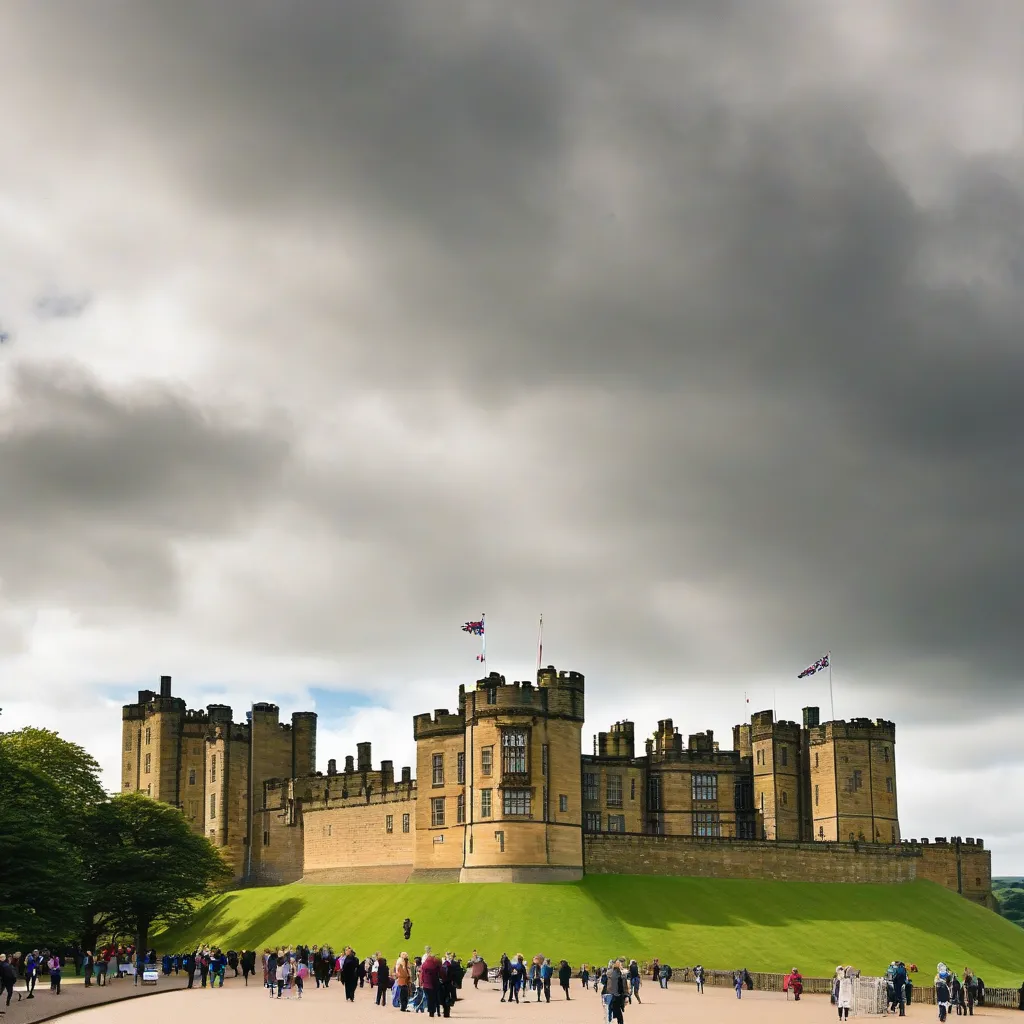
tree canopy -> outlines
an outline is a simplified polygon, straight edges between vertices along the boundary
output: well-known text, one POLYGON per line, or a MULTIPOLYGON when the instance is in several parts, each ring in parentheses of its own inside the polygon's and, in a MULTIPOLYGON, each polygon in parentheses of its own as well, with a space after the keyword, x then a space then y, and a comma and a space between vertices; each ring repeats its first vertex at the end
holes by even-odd
POLYGON ((193 833, 180 810, 137 793, 125 793, 95 806, 89 815, 85 853, 87 880, 92 904, 111 915, 119 926, 135 936, 138 947, 145 947, 153 921, 174 921, 192 913, 194 901, 211 893, 215 885, 231 875, 217 849, 204 836, 193 833))
POLYGON ((152 922, 176 920, 190 913, 194 902, 231 874, 220 854, 204 835, 193 833, 179 809, 134 792, 107 797, 100 782, 98 763, 83 748, 48 730, 29 728, 0 735, 0 774, 4 787, 0 805, 0 934, 34 943, 59 942, 77 935, 86 948, 94 948, 101 933, 131 934, 144 947, 152 922))

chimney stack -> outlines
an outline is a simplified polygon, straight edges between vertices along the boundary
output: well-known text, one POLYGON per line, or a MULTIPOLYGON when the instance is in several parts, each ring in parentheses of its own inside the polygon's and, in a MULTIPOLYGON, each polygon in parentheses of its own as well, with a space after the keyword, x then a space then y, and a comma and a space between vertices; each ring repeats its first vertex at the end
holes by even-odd
POLYGON ((327 773, 329 776, 333 776, 337 774, 337 764, 336 759, 328 759, 327 773))
POLYGON ((351 756, 346 756, 345 761, 345 773, 353 773, 355 769, 354 766, 354 758, 351 756))
POLYGON ((372 771, 371 750, 371 742, 357 743, 357 763, 359 771, 372 771))
POLYGON ((411 767, 403 767, 401 771, 401 780, 403 784, 411 783, 411 767))
POLYGON ((172 676, 166 675, 161 677, 160 682, 160 694, 161 698, 170 698, 172 695, 172 676))

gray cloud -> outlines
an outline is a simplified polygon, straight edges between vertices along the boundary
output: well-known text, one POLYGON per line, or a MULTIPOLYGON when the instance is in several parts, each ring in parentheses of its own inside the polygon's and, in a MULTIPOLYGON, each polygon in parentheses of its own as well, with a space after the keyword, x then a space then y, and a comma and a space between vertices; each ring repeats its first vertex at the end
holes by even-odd
MULTIPOLYGON (((644 730, 677 701, 687 729, 730 726, 749 686, 763 706, 777 687, 785 712, 822 695, 822 683, 797 687, 795 671, 832 646, 842 712, 910 718, 927 730, 1021 708, 1022 440, 1024 436, 1024 189, 1019 72, 1024 9, 1009 0, 972 8, 949 2, 826 8, 808 3, 722 4, 560 5, 304 3, 290 6, 182 3, 130 10, 102 3, 16 5, 3 61, 26 87, 0 110, 23 159, 7 172, 26 217, 9 225, 26 253, 19 288, 37 296, 49 280, 88 280, 97 293, 74 340, 27 330, 13 360, 17 414, 0 440, 3 594, 12 607, 55 604, 81 613, 97 602, 175 612, 180 658, 236 667, 235 683, 268 678, 262 658, 288 665, 282 686, 309 685, 308 656, 337 683, 390 693, 419 677, 429 704, 471 662, 457 624, 484 609, 493 620, 493 655, 529 672, 536 613, 549 615, 551 656, 589 672, 594 714, 619 716, 624 683, 644 730), (56 384, 52 367, 73 355, 93 362, 96 381, 56 384), (167 378, 165 391, 128 398, 149 377, 167 378)), ((992 756, 1020 760, 1007 738, 983 752, 983 733, 970 732, 964 778, 979 778, 992 756)), ((916 739, 907 778, 925 778, 924 744, 916 739)))

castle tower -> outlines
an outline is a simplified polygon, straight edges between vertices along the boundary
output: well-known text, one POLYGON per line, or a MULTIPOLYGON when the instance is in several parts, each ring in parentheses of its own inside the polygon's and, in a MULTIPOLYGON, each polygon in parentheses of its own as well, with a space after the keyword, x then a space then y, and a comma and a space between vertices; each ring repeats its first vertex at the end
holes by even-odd
POLYGON ((124 706, 122 710, 122 791, 140 791, 158 800, 180 806, 180 774, 182 734, 186 711, 185 702, 172 696, 170 676, 161 676, 159 694, 149 690, 139 691, 137 703, 124 706))
POLYGON ((444 710, 414 718, 418 775, 416 870, 459 867, 461 881, 575 880, 582 877, 581 733, 584 714, 584 676, 575 672, 558 672, 552 665, 538 672, 537 682, 510 682, 493 672, 468 692, 462 686, 458 715, 444 710))
POLYGON ((753 755, 754 790, 754 804, 762 819, 763 838, 770 840, 785 840, 798 841, 801 837, 801 810, 800 806, 801 786, 801 732, 798 724, 785 721, 775 722, 773 712, 764 710, 751 716, 751 747, 753 755))
POLYGON ((892 722, 855 719, 847 722, 840 721, 830 722, 810 728, 808 749, 812 816, 814 838, 821 841, 897 843, 901 841, 898 814, 895 762, 895 726, 892 722))
POLYGON ((316 742, 317 714, 313 712, 296 712, 291 715, 292 731, 292 777, 296 778, 314 774, 316 768, 316 742))

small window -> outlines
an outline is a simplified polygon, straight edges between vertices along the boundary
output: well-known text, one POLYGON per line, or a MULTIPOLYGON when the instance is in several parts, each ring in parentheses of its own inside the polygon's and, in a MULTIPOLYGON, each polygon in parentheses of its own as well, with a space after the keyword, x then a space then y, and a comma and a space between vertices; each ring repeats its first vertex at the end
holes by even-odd
POLYGON ((609 814, 607 820, 607 831, 612 832, 625 833, 625 815, 613 815, 609 814))
POLYGON ((480 794, 481 798, 480 808, 482 817, 486 818, 491 816, 492 812, 492 793, 491 789, 483 789, 480 794))
POLYGON ((462 751, 457 754, 457 784, 465 784, 465 755, 462 751))
POLYGON ((460 793, 457 797, 457 824, 463 824, 465 821, 465 795, 460 793))
POLYGON ((481 749, 481 772, 483 776, 491 777, 493 770, 493 746, 488 746, 481 749))
POLYGON ((270 845, 270 831, 263 831, 263 845, 270 845))
POLYGON ((814 767, 817 768, 819 767, 819 755, 816 751, 814 757, 814 767))
POLYGON ((432 784, 435 786, 444 786, 444 761, 443 754, 439 753, 435 753, 432 758, 432 784))
POLYGON ((630 779, 630 797, 631 801, 636 800, 636 781, 635 777, 630 779))
POLYGON ((894 792, 893 781, 892 777, 886 777, 886 789, 887 793, 891 794, 894 792))
POLYGON ((721 835, 720 817, 718 813, 710 812, 698 812, 693 815, 693 835, 698 836, 716 837, 721 835))
POLYGON ((548 774, 548 751, 549 749, 547 744, 542 744, 542 776, 546 778, 548 774))
POLYGON ((197 769, 193 768, 189 770, 188 785, 196 785, 196 770, 197 769))
POLYGON ((199 814, 199 800, 191 800, 189 804, 190 817, 193 819, 197 818, 199 814))
POLYGON ((499 852, 504 852, 505 848, 505 841, 504 843, 505 836, 504 831, 495 831, 495 838, 499 848, 499 852))
POLYGON ((503 794, 503 812, 505 816, 529 817, 531 813, 531 791, 527 789, 504 789, 503 794))
POLYGON ((568 799, 567 795, 559 795, 559 809, 560 813, 568 813, 568 799))
POLYGON ((853 790, 857 790, 861 789, 863 785, 862 772, 860 769, 854 769, 852 777, 852 786, 853 790))
POLYGON ((151 772, 151 754, 147 753, 145 756, 144 767, 144 772, 147 774, 151 772))
POLYGON ((145 731, 145 744, 150 746, 151 740, 151 730, 148 726, 145 731))
POLYGON ((819 786, 816 784, 814 788, 814 801, 816 807, 819 803, 819 786))
POLYGON ((584 773, 583 780, 583 799, 587 801, 592 801, 596 802, 598 799, 598 775, 595 773, 584 773))
POLYGON ((393 833, 393 815, 387 815, 385 825, 386 823, 386 833, 391 834, 393 833))
POLYGON ((332 837, 333 831, 333 827, 332 825, 328 825, 326 829, 327 835, 328 837, 332 837))
POLYGON ((487 696, 486 699, 486 703, 492 706, 496 704, 496 687, 488 687, 486 691, 487 696))
POLYGON ((210 799, 210 818, 212 819, 216 817, 216 794, 211 794, 210 799))
POLYGON ((408 834, 410 831, 410 816, 407 812, 402 815, 402 832, 408 834))
POLYGON ((788 795, 787 791, 782 791, 781 796, 781 802, 783 806, 788 806, 788 795))
POLYGON ((889 751, 888 747, 883 747, 882 750, 883 759, 885 763, 889 763, 890 758, 889 751))
POLYGON ((606 802, 608 807, 622 807, 622 778, 618 775, 609 775, 606 779, 606 802))
POLYGON ((210 760, 210 782, 216 782, 217 778, 217 760, 216 755, 211 755, 210 760))
POLYGON ((601 832, 601 821, 602 815, 598 812, 587 812, 585 816, 585 831, 593 833, 601 832))
POLYGON ((439 827, 444 826, 445 820, 444 797, 440 798, 431 798, 431 823, 432 827, 439 827))

